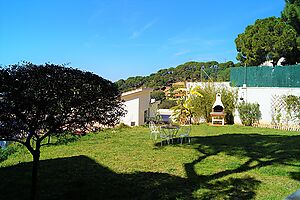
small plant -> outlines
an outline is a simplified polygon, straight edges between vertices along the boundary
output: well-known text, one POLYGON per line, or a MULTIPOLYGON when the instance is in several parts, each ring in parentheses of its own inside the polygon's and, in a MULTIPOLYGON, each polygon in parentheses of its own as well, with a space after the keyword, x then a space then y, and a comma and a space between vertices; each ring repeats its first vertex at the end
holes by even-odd
POLYGON ((257 103, 249 103, 243 102, 238 105, 238 111, 240 115, 240 118, 242 122, 245 126, 251 126, 253 123, 258 122, 261 117, 261 113, 259 109, 259 104, 257 103))
POLYGON ((287 116, 292 120, 300 119, 300 97, 292 95, 287 95, 282 97, 286 105, 285 107, 287 116))
POLYGON ((300 98, 299 96, 289 95, 284 95, 280 96, 278 95, 274 95, 272 101, 272 123, 278 125, 282 124, 289 125, 296 125, 300 124, 300 98))
POLYGON ((121 123, 115 127, 115 129, 119 129, 130 128, 130 126, 129 126, 124 123, 121 123))

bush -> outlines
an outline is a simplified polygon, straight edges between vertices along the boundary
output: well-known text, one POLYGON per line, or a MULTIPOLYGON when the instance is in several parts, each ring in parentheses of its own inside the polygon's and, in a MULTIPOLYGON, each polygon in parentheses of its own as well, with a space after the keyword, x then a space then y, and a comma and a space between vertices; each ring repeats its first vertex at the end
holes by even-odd
POLYGON ((177 105, 175 100, 171 100, 166 99, 162 100, 158 107, 160 109, 169 109, 177 105))
POLYGON ((243 102, 238 105, 238 111, 240 115, 241 122, 246 126, 251 126, 253 123, 258 122, 261 117, 261 113, 259 109, 259 104, 257 103, 249 103, 243 102))
POLYGON ((155 99, 157 101, 166 99, 165 98, 165 93, 162 91, 158 91, 160 90, 156 91, 153 91, 150 96, 151 96, 151 99, 155 99))
POLYGON ((80 139, 81 136, 79 135, 72 134, 70 133, 66 133, 68 134, 59 135, 57 136, 57 140, 55 144, 58 145, 66 145, 66 144, 74 142, 80 139))
POLYGON ((130 126, 124 123, 121 123, 115 127, 115 129, 119 129, 130 128, 130 126))
POLYGON ((0 146, 0 162, 4 161, 5 160, 11 155, 17 151, 17 147, 13 146, 9 146, 6 148, 1 148, 0 146))

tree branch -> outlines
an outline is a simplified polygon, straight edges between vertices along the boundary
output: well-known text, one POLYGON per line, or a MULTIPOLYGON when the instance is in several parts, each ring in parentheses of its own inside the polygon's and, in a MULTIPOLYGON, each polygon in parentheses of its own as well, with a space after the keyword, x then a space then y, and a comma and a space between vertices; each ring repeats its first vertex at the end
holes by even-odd
POLYGON ((40 142, 50 135, 52 132, 53 131, 49 131, 41 137, 39 139, 40 142))

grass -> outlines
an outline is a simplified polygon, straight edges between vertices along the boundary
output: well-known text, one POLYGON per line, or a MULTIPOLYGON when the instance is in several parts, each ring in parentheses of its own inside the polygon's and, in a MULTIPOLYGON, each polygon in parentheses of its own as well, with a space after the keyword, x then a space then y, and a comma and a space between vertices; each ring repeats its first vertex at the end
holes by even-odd
MULTIPOLYGON (((160 146, 160 141, 155 142, 149 139, 149 129, 144 127, 129 128, 103 131, 96 134, 90 134, 72 141, 44 147, 41 154, 39 192, 40 199, 74 199, 191 199, 282 199, 300 188, 300 132, 288 132, 277 130, 237 126, 211 127, 206 125, 192 126, 192 139, 191 144, 177 144, 160 146)), ((23 147, 0 164, 0 181, 1 199, 27 199, 29 194, 31 177, 31 156, 23 147)))

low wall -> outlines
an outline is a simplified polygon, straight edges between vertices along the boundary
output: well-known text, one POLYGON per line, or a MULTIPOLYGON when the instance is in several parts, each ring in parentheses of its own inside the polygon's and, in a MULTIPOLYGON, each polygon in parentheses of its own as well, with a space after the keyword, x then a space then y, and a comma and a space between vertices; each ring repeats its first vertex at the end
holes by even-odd
MULTIPOLYGON (((260 109, 262 116, 260 123, 265 124, 271 124, 272 122, 272 117, 274 110, 273 111, 274 97, 278 96, 289 95, 291 95, 300 96, 300 88, 289 88, 267 87, 239 87, 238 89, 237 87, 238 93, 238 103, 240 103, 244 101, 246 102, 253 103, 257 103, 260 105, 260 109)), ((240 123, 240 121, 238 112, 235 112, 235 123, 240 123)), ((288 122, 285 124, 289 124, 288 122)))

